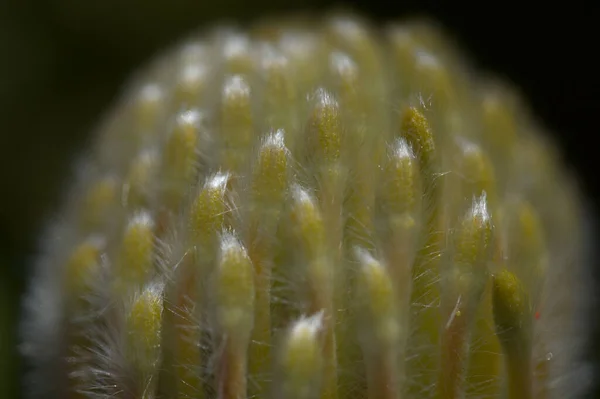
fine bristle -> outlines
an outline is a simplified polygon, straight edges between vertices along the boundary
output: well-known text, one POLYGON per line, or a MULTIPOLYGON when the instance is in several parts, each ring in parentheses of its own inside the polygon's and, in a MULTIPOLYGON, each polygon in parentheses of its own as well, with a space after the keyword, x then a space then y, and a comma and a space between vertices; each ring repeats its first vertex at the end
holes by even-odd
POLYGON ((49 232, 26 299, 21 348, 31 366, 25 384, 30 398, 150 399, 155 398, 281 399, 572 398, 585 392, 589 367, 581 360, 583 305, 588 294, 584 278, 588 235, 576 186, 559 161, 554 148, 507 86, 481 78, 464 64, 459 54, 434 27, 415 20, 380 30, 353 16, 339 15, 309 24, 294 20, 265 23, 247 32, 229 27, 191 38, 140 73, 101 126, 58 222, 49 232))

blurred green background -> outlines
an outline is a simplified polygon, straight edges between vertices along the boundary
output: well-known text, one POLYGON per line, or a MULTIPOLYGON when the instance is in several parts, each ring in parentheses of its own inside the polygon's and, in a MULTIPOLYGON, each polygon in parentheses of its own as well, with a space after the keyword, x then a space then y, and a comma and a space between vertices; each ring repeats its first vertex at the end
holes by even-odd
MULTIPOLYGON (((35 252, 39 232, 58 205, 69 178, 74 154, 79 151, 102 112, 117 94, 124 80, 153 54, 195 27, 226 20, 251 21, 260 16, 309 9, 318 14, 340 4, 327 0, 222 0, 216 1, 180 0, 0 0, 0 398, 19 397, 19 363, 16 354, 14 329, 18 315, 18 305, 35 252)), ((555 132, 566 132, 556 137, 581 178, 590 197, 598 198, 597 157, 585 140, 591 129, 598 130, 591 122, 600 109, 597 102, 600 95, 598 65, 592 62, 593 30, 594 13, 575 2, 568 7, 545 5, 545 17, 541 17, 539 8, 533 4, 530 11, 523 2, 455 2, 407 0, 391 4, 386 0, 357 1, 340 5, 357 9, 376 19, 392 21, 408 14, 423 13, 432 16, 448 27, 470 51, 480 65, 505 74, 517 83, 533 102, 533 107, 555 132)))

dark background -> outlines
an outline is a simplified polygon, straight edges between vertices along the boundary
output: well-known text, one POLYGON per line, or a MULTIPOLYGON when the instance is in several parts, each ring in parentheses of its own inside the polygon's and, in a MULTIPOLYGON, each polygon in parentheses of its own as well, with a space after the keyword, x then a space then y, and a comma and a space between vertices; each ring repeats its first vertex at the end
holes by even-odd
MULTIPOLYGON (((363 12, 376 21, 390 21, 414 14, 433 17, 458 39, 475 64, 514 82, 529 100, 534 111, 554 134, 567 162, 575 171, 592 209, 596 209, 600 186, 598 177, 600 154, 596 144, 600 121, 600 64, 598 60, 600 11, 594 2, 574 1, 556 3, 528 1, 475 2, 411 1, 358 0, 343 3, 321 0, 253 1, 225 0, 206 2, 188 0, 0 0, 0 398, 16 397, 18 361, 14 354, 14 329, 18 302, 35 249, 38 232, 49 212, 55 211, 66 182, 73 155, 80 149, 101 112, 117 94, 120 86, 130 73, 154 53, 194 27, 227 19, 250 21, 260 16, 307 8, 319 12, 341 5, 363 12)), ((589 354, 600 353, 600 339, 595 339, 589 354)), ((593 264, 597 280, 600 270, 593 264)))

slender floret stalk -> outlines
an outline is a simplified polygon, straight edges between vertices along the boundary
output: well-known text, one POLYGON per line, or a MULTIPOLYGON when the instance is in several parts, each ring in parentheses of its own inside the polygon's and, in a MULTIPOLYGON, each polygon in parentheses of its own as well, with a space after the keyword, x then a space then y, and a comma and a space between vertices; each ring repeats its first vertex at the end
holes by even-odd
POLYGON ((24 306, 21 348, 29 363, 25 384, 29 398, 108 399, 349 399, 576 398, 585 391, 589 366, 582 361, 587 258, 585 216, 575 181, 558 159, 557 152, 511 89, 474 71, 436 26, 416 20, 377 28, 355 16, 338 14, 311 21, 300 18, 270 20, 247 29, 228 26, 193 35, 140 72, 98 129, 57 222, 48 230, 24 306))

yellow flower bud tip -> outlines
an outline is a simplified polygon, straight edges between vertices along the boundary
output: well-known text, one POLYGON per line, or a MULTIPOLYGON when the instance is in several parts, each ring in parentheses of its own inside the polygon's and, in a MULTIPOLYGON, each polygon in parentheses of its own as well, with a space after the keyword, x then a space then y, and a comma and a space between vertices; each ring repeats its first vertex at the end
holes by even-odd
POLYGON ((399 137, 394 143, 391 148, 391 151, 393 158, 399 161, 406 159, 414 159, 415 156, 411 147, 405 139, 399 137))
POLYGON ((90 185, 80 206, 80 222, 83 228, 89 230, 93 231, 101 225, 107 223, 107 219, 111 211, 115 210, 114 205, 118 204, 118 191, 119 179, 111 175, 102 178, 94 182, 90 185))
POLYGON ((179 55, 179 60, 181 65, 188 66, 195 66, 202 65, 202 62, 207 61, 207 59, 210 55, 210 46, 205 43, 201 41, 197 41, 194 37, 192 41, 183 43, 180 47, 177 48, 177 52, 179 55))
MULTIPOLYGON (((468 276, 476 278, 477 292, 480 292, 485 284, 485 280, 482 276, 487 276, 487 268, 491 258, 492 248, 491 244, 493 228, 491 217, 488 211, 486 198, 486 194, 484 191, 480 197, 474 197, 472 206, 464 216, 459 229, 456 233, 455 239, 454 258, 454 264, 459 275, 468 276)), ((469 279, 472 284, 476 282, 469 279)))
MULTIPOLYGON (((164 154, 164 168, 171 169, 170 172, 174 172, 178 168, 188 168, 195 163, 196 148, 198 144, 200 132, 199 131, 205 118, 201 111, 195 109, 190 109, 178 113, 172 121, 170 130, 166 140, 166 146, 164 154)), ((185 169, 179 172, 186 172, 185 169)), ((188 177, 184 175, 183 178, 188 177)))
POLYGON ((232 176, 228 173, 219 171, 206 179, 203 186, 202 191, 207 191, 216 195, 221 198, 223 198, 226 192, 229 183, 232 176))
POLYGON ((154 223, 152 217, 148 212, 142 211, 138 211, 129 221, 125 231, 132 232, 138 230, 151 231, 154 223))
POLYGON ((374 55, 378 50, 377 46, 373 46, 373 41, 372 28, 368 26, 367 22, 355 16, 347 15, 345 16, 335 16, 329 19, 326 25, 335 43, 340 47, 352 52, 358 56, 363 62, 366 69, 378 63, 374 55))
POLYGON ((157 152, 153 149, 149 150, 144 150, 133 160, 121 189, 121 203, 124 208, 141 208, 149 206, 152 195, 155 189, 154 185, 156 184, 154 180, 156 170, 159 160, 157 152))
MULTIPOLYGON (((266 167, 272 168, 282 174, 284 173, 287 165, 287 161, 290 154, 285 144, 285 132, 282 128, 270 133, 263 137, 259 150, 258 163, 262 163, 264 165, 257 165, 257 168, 266 167)), ((280 175, 279 178, 283 178, 285 176, 280 175)))
POLYGON ((244 247, 233 232, 224 231, 221 236, 219 268, 216 286, 216 305, 219 310, 218 315, 219 323, 225 334, 238 337, 239 340, 248 339, 253 325, 254 299, 254 273, 251 261, 244 247))
POLYGON ((323 321, 324 313, 325 312, 321 311, 309 317, 303 317, 299 320, 291 327, 289 340, 296 340, 313 339, 319 333, 320 333, 323 327, 323 321))
POLYGON ((353 82, 357 78, 358 72, 356 63, 346 54, 338 51, 339 52, 333 52, 330 57, 330 66, 331 70, 348 82, 353 82))
POLYGON ((134 129, 135 134, 127 136, 129 140, 134 140, 129 144, 135 146, 151 142, 159 117, 164 111, 164 102, 166 98, 166 94, 164 89, 159 83, 149 83, 141 86, 131 105, 134 109, 133 115, 133 125, 130 127, 134 129))
POLYGON ((319 336, 323 328, 323 312, 321 311, 309 317, 302 317, 291 326, 283 344, 279 357, 280 372, 282 383, 276 391, 276 397, 306 399, 313 398, 319 390, 323 363, 323 358, 319 336))
POLYGON ((65 275, 66 280, 65 284, 73 299, 80 299, 80 297, 86 295, 86 290, 93 289, 94 279, 98 277, 99 267, 101 260, 101 253, 106 249, 106 241, 105 237, 98 235, 94 235, 87 239, 75 249, 67 263, 67 267, 65 275))
POLYGON ((198 84, 202 84, 209 75, 210 69, 206 62, 207 55, 201 52, 198 54, 191 54, 182 52, 181 58, 182 58, 181 64, 178 73, 178 83, 182 88, 187 86, 196 88, 198 84))
POLYGON ((356 18, 349 16, 336 16, 330 19, 329 24, 332 30, 336 35, 349 41, 356 40, 365 36, 365 28, 356 18))
POLYGON ((478 145, 468 140, 460 139, 458 144, 462 152, 460 155, 459 165, 458 167, 461 171, 461 177, 466 190, 465 195, 471 194, 476 196, 480 195, 482 191, 487 191, 489 196, 488 200, 495 204, 496 198, 496 189, 495 170, 486 152, 478 145))
POLYGON ((33 370, 26 384, 34 398, 69 397, 201 398, 382 399, 573 397, 582 345, 579 323, 588 292, 582 277, 585 235, 575 185, 519 101, 496 84, 481 83, 480 75, 465 66, 444 35, 423 22, 400 24, 383 32, 347 14, 321 20, 275 19, 247 31, 230 27, 205 35, 196 34, 143 70, 98 130, 98 138, 76 180, 74 190, 42 254, 27 300, 22 346, 33 370))
POLYGON ((415 53, 416 63, 419 68, 425 68, 429 69, 434 70, 441 68, 441 65, 438 58, 428 51, 423 49, 418 49, 415 53))
POLYGON ((222 47, 223 51, 223 55, 224 59, 231 62, 237 60, 247 57, 250 53, 251 44, 248 36, 237 32, 230 32, 225 34, 224 43, 222 47))
POLYGON ((222 87, 221 100, 221 108, 220 145, 222 146, 221 163, 225 168, 236 174, 243 174, 242 168, 247 166, 248 155, 246 149, 253 144, 254 129, 251 105, 251 89, 247 79, 240 74, 226 76, 222 87))
POLYGON ((479 198, 473 196, 473 204, 471 209, 469 213, 472 218, 479 224, 484 225, 488 224, 490 221, 490 215, 488 211, 487 198, 487 194, 484 190, 479 198))
POLYGON ((119 250, 115 267, 115 280, 116 290, 121 293, 126 293, 132 287, 139 287, 146 283, 152 272, 155 245, 154 228, 154 221, 149 213, 144 211, 139 211, 130 219, 124 230, 122 239, 120 243, 119 250))
POLYGON ((181 72, 180 78, 181 80, 180 84, 183 86, 193 87, 204 81, 208 74, 208 67, 201 65, 194 64, 190 65, 185 65, 181 72))
MULTIPOLYGON (((488 268, 491 258, 493 249, 491 245, 493 226, 487 203, 487 195, 484 190, 479 197, 473 196, 472 205, 463 217, 454 237, 454 255, 452 267, 453 278, 448 283, 451 294, 448 299, 450 303, 445 308, 452 308, 446 327, 448 349, 456 353, 457 347, 463 348, 468 337, 489 276, 488 268)), ((449 356, 451 362, 462 363, 462 354, 457 352, 455 356, 449 356)))
POLYGON ((403 138, 398 138, 393 143, 388 146, 388 158, 385 167, 385 178, 382 179, 381 196, 382 203, 389 215, 385 214, 385 218, 391 217, 389 222, 392 226, 392 230, 401 220, 407 221, 414 218, 420 201, 420 195, 418 183, 419 173, 414 153, 409 143, 403 138))
POLYGON ((404 133, 407 140, 419 158, 423 169, 432 174, 430 163, 435 151, 435 142, 428 121, 422 113, 414 107, 409 107, 403 114, 402 124, 401 128, 404 133))
POLYGON ((281 35, 279 42, 280 48, 294 59, 305 59, 316 52, 318 45, 318 35, 313 32, 307 31, 299 31, 285 32, 281 35))
POLYGON ((330 92, 323 88, 318 88, 314 93, 313 97, 317 108, 325 110, 338 107, 338 103, 334 96, 330 92))
MULTIPOLYGON (((355 256, 361 266, 358 279, 359 289, 361 293, 359 301, 364 299, 364 306, 368 307, 364 309, 366 318, 369 322, 364 325, 368 331, 367 346, 380 345, 384 348, 389 348, 395 344, 399 338, 400 327, 397 319, 396 308, 396 300, 392 282, 386 268, 367 251, 361 248, 355 248, 355 256)), ((375 348, 369 348, 370 351, 375 348)))
POLYGON ((200 124, 203 118, 203 116, 200 111, 196 110, 188 110, 181 113, 176 117, 175 124, 181 127, 182 130, 187 130, 197 128, 200 124))
POLYGON ((286 371, 294 373, 299 371, 310 372, 318 372, 320 352, 319 348, 321 339, 319 337, 323 330, 324 325, 323 323, 324 311, 321 311, 309 317, 303 316, 291 326, 286 338, 286 342, 282 348, 281 359, 283 366, 287 369, 286 371))
POLYGON ((145 85, 141 87, 137 96, 134 103, 139 107, 139 112, 148 111, 147 107, 153 106, 157 104, 164 98, 165 94, 163 88, 158 84, 154 83, 150 83, 145 85))
POLYGON ((397 306, 397 299, 392 280, 386 268, 367 251, 361 248, 355 248, 355 255, 362 267, 357 278, 357 293, 362 313, 359 317, 360 324, 359 331, 365 359, 367 376, 369 388, 369 397, 387 399, 397 398, 399 393, 398 380, 399 371, 397 354, 399 349, 400 335, 400 317, 397 306))
POLYGON ((198 191, 192 201, 190 212, 185 222, 188 226, 191 233, 190 239, 193 246, 200 250, 207 250, 214 245, 212 241, 218 233, 220 233, 226 219, 226 215, 231 211, 227 199, 226 192, 231 179, 231 174, 223 172, 217 172, 205 180, 203 185, 198 191))
POLYGON ((335 188, 339 186, 340 171, 338 162, 340 159, 343 141, 340 108, 338 101, 329 91, 324 88, 320 87, 314 93, 312 97, 313 107, 310 122, 310 128, 307 139, 308 144, 309 158, 313 158, 315 165, 314 173, 318 178, 322 178, 322 184, 327 193, 331 190, 335 192, 335 188))
POLYGON ((512 273, 505 269, 503 269, 493 275, 493 300, 494 318, 497 332, 501 342, 506 346, 521 345, 528 345, 528 336, 531 332, 532 311, 528 296, 518 278, 512 273))
POLYGON ((248 84, 241 75, 235 75, 227 78, 223 87, 223 95, 227 100, 234 101, 240 101, 245 100, 249 96, 250 92, 250 88, 248 84))
POLYGON ((260 48, 260 55, 258 60, 262 69, 264 74, 266 75, 270 72, 279 71, 289 66, 289 60, 284 55, 279 48, 274 46, 269 43, 262 43, 262 45, 260 48))
POLYGON ((316 201, 305 189, 298 185, 294 185, 291 190, 292 194, 292 206, 293 208, 291 213, 293 226, 297 236, 299 237, 303 246, 303 251, 306 255, 307 259, 313 259, 322 255, 323 241, 325 239, 323 221, 321 214, 317 206, 316 201))
POLYGON ((284 139, 284 133, 283 129, 278 129, 277 131, 266 136, 263 143, 263 148, 269 149, 273 149, 279 151, 286 151, 284 139))
POLYGON ((518 278, 512 273, 504 269, 493 276, 493 284, 492 299, 495 325, 498 338, 504 350, 507 377, 508 397, 518 399, 528 399, 532 397, 533 385, 532 349, 533 329, 533 313, 529 296, 518 278))
POLYGON ((152 284, 135 295, 128 311, 126 322, 126 341, 124 350, 126 366, 131 368, 132 381, 118 381, 125 386, 120 387, 141 397, 145 397, 144 393, 150 385, 155 390, 161 354, 161 330, 163 310, 163 287, 159 284, 152 284))
POLYGON ((298 184, 293 184, 291 190, 293 194, 292 195, 294 199, 296 204, 300 205, 304 205, 312 208, 314 207, 313 199, 309 192, 300 185, 298 184))
POLYGON ((280 206, 287 187, 287 183, 289 151, 285 145, 284 134, 283 128, 269 134, 264 137, 260 146, 256 163, 254 166, 255 170, 253 178, 253 193, 255 205, 264 207, 274 211, 273 207, 280 206))
POLYGON ((326 157, 327 160, 332 159, 336 159, 339 154, 335 149, 339 150, 340 141, 339 131, 340 127, 339 104, 337 100, 331 92, 321 86, 320 88, 316 89, 311 99, 314 105, 313 115, 314 127, 317 131, 319 142, 323 150, 327 155, 327 149, 331 148, 335 152, 331 154, 331 158, 326 157))

